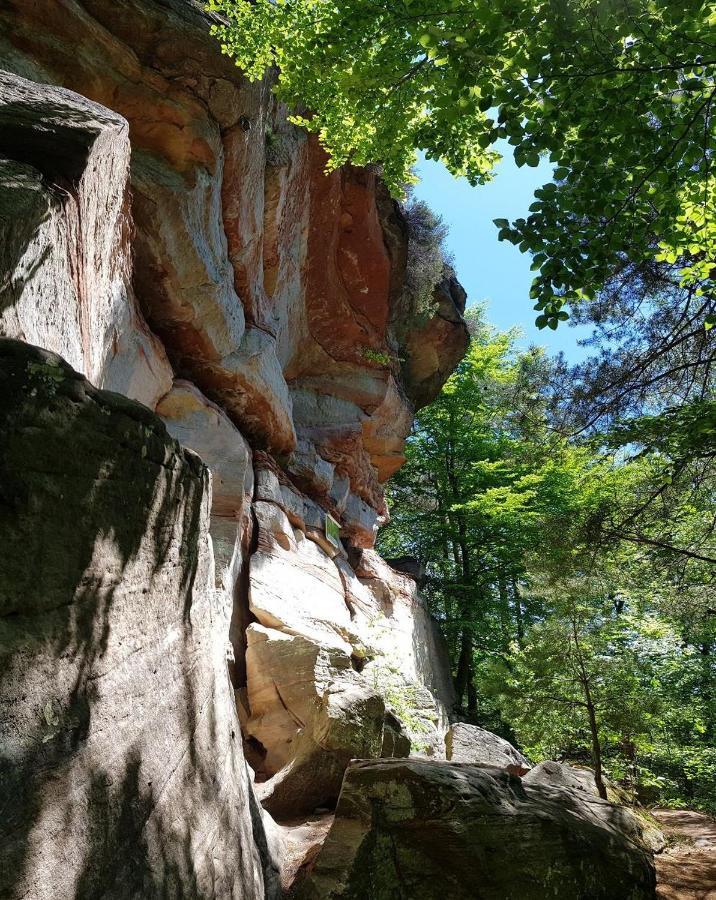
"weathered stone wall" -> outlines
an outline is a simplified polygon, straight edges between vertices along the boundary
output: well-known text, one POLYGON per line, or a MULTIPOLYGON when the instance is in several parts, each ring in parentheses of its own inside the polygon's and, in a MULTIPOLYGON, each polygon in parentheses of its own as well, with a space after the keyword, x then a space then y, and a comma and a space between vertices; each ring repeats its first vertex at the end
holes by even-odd
MULTIPOLYGON (((348 497, 337 513, 349 538, 368 546, 385 511, 380 484, 399 466, 414 407, 433 397, 464 351, 468 335, 461 317, 465 293, 438 287, 432 319, 413 321, 401 298, 407 235, 400 214, 373 173, 349 167, 326 176, 323 150, 285 122, 285 112, 272 100, 269 83, 247 83, 209 34, 210 16, 194 0, 132 0, 119 6, 112 0, 43 0, 29 5, 20 0, 7 0, 0 9, 0 59, 5 67, 40 82, 53 82, 94 100, 63 99, 78 110, 52 108, 59 92, 23 85, 36 107, 29 113, 27 98, 18 101, 9 85, 0 148, 11 160, 28 163, 29 136, 47 135, 52 120, 84 119, 57 129, 64 141, 81 130, 106 172, 80 158, 69 178, 74 189, 56 200, 62 216, 71 216, 73 196, 94 198, 99 226, 95 235, 90 222, 79 250, 95 264, 80 266, 86 289, 58 304, 66 320, 97 319, 99 333, 66 335, 60 345, 52 317, 37 341, 62 353, 96 383, 110 383, 105 360, 121 351, 121 335, 133 335, 142 357, 127 369, 150 368, 168 391, 166 363, 139 317, 127 328, 128 295, 134 290, 146 321, 161 341, 177 377, 189 380, 224 411, 253 446, 281 457, 283 466, 314 499, 330 492, 331 482, 348 483, 348 497), (131 146, 131 225, 124 180, 131 146), (130 287, 127 237, 130 232, 134 269, 130 287)), ((6 260, 7 279, 23 282, 28 306, 37 311, 49 306, 45 295, 54 272, 6 260)), ((32 340, 11 310, 2 325, 2 334, 32 340)), ((135 397, 139 387, 110 382, 135 397)), ((153 405, 159 397, 145 389, 141 399, 153 405)), ((68 243, 78 244, 73 227, 65 228, 68 243)), ((55 171, 45 180, 57 191, 55 171)))
POLYGON ((0 334, 25 340, 57 352, 95 383, 139 400, 151 408, 171 386, 172 371, 161 343, 149 332, 138 309, 131 285, 130 200, 128 187, 130 148, 127 122, 117 114, 67 90, 41 85, 0 72, 0 334))
POLYGON ((245 772, 243 741, 265 807, 280 818, 335 805, 346 766, 353 756, 443 755, 452 695, 447 655, 413 580, 389 569, 371 549, 386 512, 382 484, 399 466, 415 408, 437 392, 466 347, 463 294, 446 315, 445 289, 437 285, 433 317, 412 322, 402 296, 407 249, 406 223, 374 173, 348 167, 326 176, 323 150, 290 124, 265 83, 248 84, 209 35, 210 16, 194 0, 41 0, 0 4, 0 212, 0 335, 55 351, 93 384, 141 402, 164 421, 90 387, 57 359, 4 347, 18 395, 6 415, 28 424, 6 446, 2 529, 21 523, 1 578, 12 603, 3 613, 3 721, 9 724, 2 784, 11 800, 6 885, 19 896, 151 896, 162 891, 191 897, 271 896, 277 876, 261 815, 245 772), (171 438, 197 453, 210 470, 214 493, 207 510, 206 473, 196 458, 179 451, 171 438), (327 511, 340 523, 342 543, 334 548, 324 535, 327 511), (67 869, 59 890, 51 875, 60 864, 67 869))
MULTIPOLYGON (((334 834, 309 887, 317 891, 329 867, 342 871, 348 894, 330 880, 313 896, 423 896, 445 896, 443 880, 472 870, 474 835, 491 850, 478 818, 490 816, 511 848, 526 834, 536 855, 542 827, 566 890, 573 888, 590 845, 582 809, 576 817, 581 856, 571 859, 572 837, 559 837, 558 806, 536 804, 503 778, 495 787, 479 774, 459 779, 444 761, 453 696, 447 652, 413 580, 389 567, 372 549, 386 510, 382 484, 399 468, 415 410, 433 399, 466 350, 465 293, 452 275, 434 287, 432 308, 416 317, 404 287, 408 234, 404 217, 374 173, 348 166, 327 176, 321 147, 289 124, 267 81, 248 84, 208 33, 212 18, 199 0, 3 0, 0 7, 0 336, 0 896, 12 898, 272 898, 315 859, 351 758, 429 757, 423 767, 350 769, 334 834), (430 880, 384 868, 387 820, 394 853, 428 853, 430 880), (411 783, 416 844, 392 821, 406 812, 392 773, 411 783), (340 524, 340 542, 326 537, 327 513, 340 524), (452 814, 465 801, 468 818, 452 814)), ((449 754, 473 762, 495 761, 495 737, 452 730, 449 754)), ((614 844, 617 873, 650 884, 642 858, 614 844)), ((507 744, 496 757, 523 772, 529 764, 507 744)), ((593 837, 607 873, 610 830, 593 837)))
POLYGON ((253 801, 225 660, 230 604, 226 593, 214 589, 208 529, 209 474, 200 459, 170 438, 160 420, 144 406, 96 389, 53 354, 4 338, 0 343, 0 695, 1 896, 9 898, 135 898, 139 897, 260 898, 274 896, 271 878, 265 883, 261 823, 250 816, 253 801))

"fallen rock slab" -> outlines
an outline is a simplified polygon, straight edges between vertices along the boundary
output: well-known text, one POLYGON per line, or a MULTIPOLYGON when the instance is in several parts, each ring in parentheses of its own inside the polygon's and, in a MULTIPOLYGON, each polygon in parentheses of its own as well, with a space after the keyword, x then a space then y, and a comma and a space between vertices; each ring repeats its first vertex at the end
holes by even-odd
POLYGON ((488 765, 504 768, 516 775, 523 775, 530 771, 531 766, 524 756, 508 741, 480 727, 466 723, 454 723, 445 736, 446 758, 453 762, 488 765))
POLYGON ((631 841, 614 822, 596 817, 575 795, 543 785, 527 786, 517 777, 496 768, 412 759, 355 762, 347 769, 333 825, 310 876, 296 891, 301 900, 392 900, 399 897, 414 900, 540 900, 643 900, 654 897, 655 877, 651 856, 631 841))

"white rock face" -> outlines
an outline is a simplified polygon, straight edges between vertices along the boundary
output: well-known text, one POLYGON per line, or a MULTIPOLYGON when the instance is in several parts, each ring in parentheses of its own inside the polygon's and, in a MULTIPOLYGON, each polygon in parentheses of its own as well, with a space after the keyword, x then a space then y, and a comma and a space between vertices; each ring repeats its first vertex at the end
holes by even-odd
POLYGON ((253 490, 253 469, 250 449, 243 436, 221 409, 210 401, 191 383, 183 380, 177 380, 170 391, 159 401, 156 410, 165 423, 171 435, 183 445, 199 454, 212 473, 212 515, 240 517, 250 504, 253 490))
POLYGON ((480 727, 466 723, 454 723, 446 735, 447 760, 455 762, 494 766, 507 769, 513 774, 524 775, 531 769, 530 764, 518 750, 506 740, 480 727))
POLYGON ((138 310, 130 284, 129 210, 128 189, 130 149, 127 122, 119 115, 73 92, 31 82, 7 73, 0 73, 0 264, 0 333, 55 351, 97 385, 116 390, 151 407, 171 385, 172 372, 161 344, 149 331, 138 310), (25 162, 1 158, 16 151, 25 162))
MULTIPOLYGON (((282 507, 268 499, 253 502, 257 546, 249 560, 250 610, 258 621, 248 625, 245 663, 247 715, 244 729, 258 748, 258 758, 252 761, 265 783, 259 787, 263 803, 272 814, 285 816, 300 809, 305 812, 334 802, 349 758, 410 752, 444 759, 449 706, 453 703, 449 668, 433 622, 411 579, 392 570, 372 551, 365 551, 356 571, 340 552, 332 558, 321 546, 318 522, 304 531, 293 527, 282 507)), ((265 468, 258 468, 257 486, 260 496, 281 498, 278 477, 265 468)))
MULTIPOLYGON (((448 712, 455 705, 455 698, 447 648, 439 628, 431 617, 425 601, 418 592, 415 581, 408 576, 394 570, 373 550, 364 550, 356 570, 357 581, 370 601, 368 616, 371 623, 371 635, 384 657, 392 659, 406 678, 425 685, 435 697, 440 713, 441 729, 446 730, 448 726, 448 712)), ((356 581, 351 581, 348 588, 352 597, 357 590, 356 581)))
POLYGON ((255 503, 259 528, 258 548, 251 558, 249 598, 251 611, 263 625, 313 639, 325 646, 339 649, 349 656, 351 651, 350 638, 358 639, 352 629, 350 612, 346 604, 341 577, 334 563, 319 546, 299 532, 297 540, 285 514, 274 504, 255 503))

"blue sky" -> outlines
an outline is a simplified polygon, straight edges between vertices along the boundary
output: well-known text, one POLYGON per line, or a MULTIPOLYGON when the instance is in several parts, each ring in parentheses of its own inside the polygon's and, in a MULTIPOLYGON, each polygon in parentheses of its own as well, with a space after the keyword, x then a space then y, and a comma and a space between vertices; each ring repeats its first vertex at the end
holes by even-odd
POLYGON ((531 259, 508 242, 499 242, 492 219, 526 216, 535 189, 551 178, 551 165, 544 160, 538 168, 517 167, 512 159, 511 148, 506 147, 507 153, 496 169, 496 178, 487 185, 473 188, 463 179, 454 179, 442 164, 421 159, 416 171, 422 182, 415 187, 415 196, 428 202, 431 208, 448 224, 450 231, 446 242, 448 250, 454 255, 457 274, 468 293, 468 304, 487 301, 487 319, 502 331, 518 325, 524 335, 521 342, 524 346, 535 344, 546 347, 549 352, 563 351, 570 361, 578 361, 586 355, 586 350, 578 346, 578 337, 588 335, 588 329, 560 326, 556 333, 547 329, 540 331, 534 326, 535 312, 528 294, 533 274, 530 270, 531 259))

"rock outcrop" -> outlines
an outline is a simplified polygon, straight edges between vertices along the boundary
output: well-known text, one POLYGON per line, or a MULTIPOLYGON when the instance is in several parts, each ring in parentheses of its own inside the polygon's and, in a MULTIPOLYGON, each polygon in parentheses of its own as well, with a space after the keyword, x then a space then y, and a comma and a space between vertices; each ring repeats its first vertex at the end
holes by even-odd
POLYGON ((599 798, 593 771, 586 768, 571 766, 553 761, 544 761, 535 766, 525 777, 525 784, 546 785, 562 789, 578 796, 583 801, 586 793, 588 802, 597 813, 601 813, 612 821, 618 822, 620 828, 631 840, 651 853, 661 852, 665 846, 665 839, 657 823, 644 809, 634 805, 623 789, 605 779, 609 805, 600 802, 595 805, 594 798, 599 798))
MULTIPOLYGON (((0 6, 0 555, 1 894, 13 898, 107 897, 272 898, 312 864, 341 793, 331 847, 343 846, 348 829, 363 849, 340 862, 355 898, 395 897, 389 849, 419 822, 426 838, 405 838, 410 852, 425 848, 435 886, 442 838, 450 840, 442 877, 453 878, 475 862, 465 834, 493 852, 480 816, 494 823, 506 847, 527 835, 528 857, 536 866, 537 834, 545 835, 540 869, 559 885, 585 885, 597 871, 611 887, 630 870, 637 899, 650 878, 641 861, 572 794, 549 786, 521 787, 505 773, 443 765, 453 697, 448 654, 410 571, 388 566, 372 548, 387 512, 382 485, 399 468, 415 409, 431 401, 466 351, 465 293, 451 272, 432 289, 433 304, 416 316, 404 286, 409 237, 405 219, 374 172, 347 166, 328 175, 319 143, 290 125, 267 80, 248 84, 209 34, 214 17, 199 0, 6 0, 0 6), (457 829, 441 814, 425 820, 427 808, 447 797, 466 813, 457 829), (405 757, 428 758, 424 765, 390 762, 346 769, 354 757, 405 757), (371 802, 392 825, 376 832, 366 814, 371 802), (371 895, 360 888, 385 871, 389 879, 371 895), (599 860, 576 867, 591 839, 599 860), (610 850, 615 871, 602 864, 610 850)), ((518 752, 455 725, 446 752, 520 768, 518 752)), ((322 853, 311 888, 324 884, 330 852, 322 853)), ((481 877, 502 884, 481 856, 481 877)))
POLYGON ((37 84, 0 71, 0 332, 55 351, 99 386, 118 391, 151 407, 171 387, 172 373, 162 345, 148 330, 139 312, 131 284, 130 210, 128 186, 130 147, 128 123, 116 113, 67 90, 37 84))
POLYGON ((0 714, 3 736, 0 757, 0 793, 2 797, 0 895, 11 898, 137 897, 258 898, 274 896, 275 882, 265 884, 260 817, 253 825, 249 810, 254 802, 225 664, 230 601, 224 592, 214 590, 208 528, 210 475, 200 459, 171 440, 159 418, 138 403, 94 388, 55 355, 18 342, 0 339, 0 669, 0 714))
POLYGON ((488 765, 503 768, 516 775, 524 775, 529 772, 531 766, 524 756, 506 740, 482 728, 466 723, 453 723, 446 735, 446 758, 452 762, 488 765))
POLYGON ((407 896, 414 900, 475 900, 544 900, 545 896, 566 900, 646 900, 654 897, 655 879, 650 856, 622 833, 618 809, 601 801, 606 811, 595 812, 594 806, 573 793, 549 786, 526 784, 515 776, 495 768, 419 760, 384 760, 352 763, 346 774, 335 820, 313 870, 297 894, 303 900, 380 900, 407 896))
MULTIPOLYGON (((259 788, 266 809, 280 817, 335 805, 346 765, 352 757, 419 752, 445 758, 444 739, 452 697, 449 666, 435 627, 412 580, 389 569, 373 551, 363 551, 355 570, 340 552, 332 558, 322 545, 306 536, 311 529, 294 527, 278 502, 255 501, 256 548, 249 561, 249 609, 255 620, 247 627, 245 729, 259 755, 251 759, 264 783, 259 788)), ((258 470, 257 484, 267 483, 266 470, 258 470)))
MULTIPOLYGON (((414 407, 433 398, 465 350, 464 294, 454 280, 436 286, 433 318, 412 321, 401 295, 408 237, 399 212, 373 174, 349 166, 326 177, 324 151, 285 121, 284 111, 271 100, 269 83, 249 84, 219 50, 209 31, 211 19, 194 0, 134 0, 120 9, 111 0, 96 0, 69 8, 56 0, 30 5, 11 0, 0 11, 0 55, 6 67, 43 84, 5 80, 2 89, 7 97, 0 149, 14 163, 32 164, 55 131, 68 148, 52 165, 74 156, 69 172, 46 176, 65 218, 71 218, 73 196, 94 197, 98 234, 75 235, 71 221, 54 243, 74 245, 80 256, 115 249, 101 265, 77 265, 85 288, 60 304, 67 322, 94 318, 107 334, 69 335, 61 344, 55 324, 39 334, 25 328, 22 305, 15 299, 1 333, 51 346, 98 384, 105 384, 107 356, 139 352, 160 383, 138 398, 152 405, 169 389, 166 355, 177 376, 189 380, 230 417, 254 447, 281 456, 298 449, 300 488, 311 484, 299 459, 313 453, 339 486, 348 481, 349 493, 334 511, 349 537, 365 547, 373 544, 376 523, 385 512, 380 484, 399 466, 414 407), (133 289, 148 323, 164 344, 158 348, 139 315, 132 330, 116 318, 133 311, 133 289), (130 285, 127 242, 131 232, 134 269, 130 285), (125 183, 131 145, 131 211, 125 183), (83 93, 88 99, 46 86, 48 81, 83 93), (56 181, 59 174, 81 189, 67 192, 56 181), (122 336, 142 346, 122 348, 122 336), (52 117, 73 125, 52 128, 52 117), (82 147, 95 147, 89 163, 82 147)), ((52 273, 44 266, 7 260, 7 282, 21 284, 30 310, 42 309, 52 273)), ((139 379, 141 366, 123 366, 139 379)))
POLYGON ((195 0, 151 0, 24 3, 10 0, 0 8, 0 232, 0 335, 52 350, 89 380, 84 382, 54 356, 30 357, 14 415, 27 417, 27 460, 13 443, 17 470, 5 484, 4 526, 20 514, 45 516, 3 573, 13 598, 5 650, 7 704, 24 695, 27 709, 2 708, 13 734, 4 777, 20 799, 10 818, 11 890, 50 896, 52 868, 71 857, 65 891, 150 896, 156 882, 187 896, 269 896, 275 885, 276 828, 263 818, 246 777, 242 742, 266 807, 282 818, 334 806, 350 758, 417 753, 442 757, 452 697, 446 649, 412 580, 389 569, 371 549, 386 511, 381 485, 400 465, 415 406, 435 394, 467 346, 460 312, 445 319, 445 286, 435 286, 434 322, 411 320, 402 296, 408 235, 401 213, 373 173, 348 166, 327 176, 319 144, 288 124, 267 83, 248 84, 208 33, 212 18, 195 0), (57 445, 40 493, 34 496, 32 439, 57 445), (205 468, 172 440, 197 453, 210 470, 214 492, 208 509, 205 468), (36 573, 29 554, 49 553, 47 571, 36 573), (223 844, 231 835, 237 847, 229 860, 223 844), (31 636, 23 643, 14 629, 20 621, 31 636), (74 571, 75 548, 85 568, 74 571), (116 428, 114 453, 106 435, 116 428))

